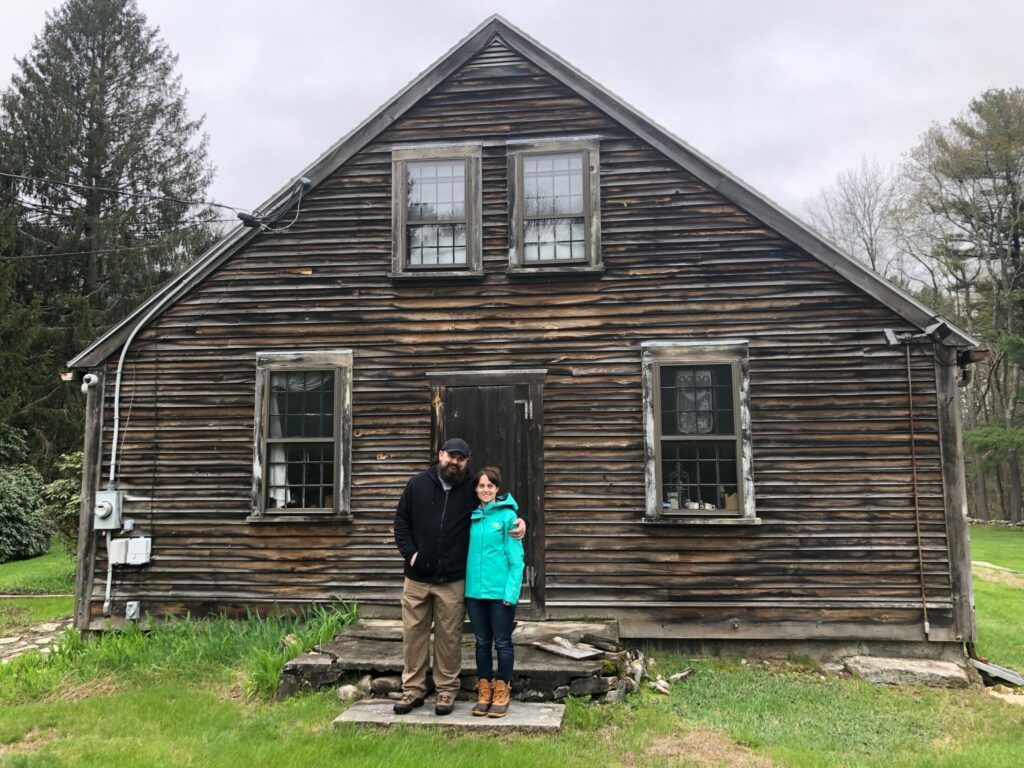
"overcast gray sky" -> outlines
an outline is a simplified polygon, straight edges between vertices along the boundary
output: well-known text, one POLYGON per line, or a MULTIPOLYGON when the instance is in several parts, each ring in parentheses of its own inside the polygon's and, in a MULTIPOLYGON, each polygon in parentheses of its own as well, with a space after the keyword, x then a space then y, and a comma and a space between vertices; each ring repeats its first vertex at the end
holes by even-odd
MULTIPOLYGON (((1020 34, 1024 26, 1024 0, 752 2, 604 0, 571 3, 567 0, 355 2, 301 0, 140 0, 139 5, 179 57, 192 115, 205 114, 211 157, 217 168, 212 198, 239 207, 254 208, 492 13, 497 12, 637 108, 789 209, 800 212, 806 200, 865 155, 894 163, 932 122, 949 120, 986 88, 1024 86, 1024 65, 1020 34)), ((36 0, 1 0, 0 5, 0 81, 7 88, 16 57, 25 55, 47 12, 60 2, 36 0)))

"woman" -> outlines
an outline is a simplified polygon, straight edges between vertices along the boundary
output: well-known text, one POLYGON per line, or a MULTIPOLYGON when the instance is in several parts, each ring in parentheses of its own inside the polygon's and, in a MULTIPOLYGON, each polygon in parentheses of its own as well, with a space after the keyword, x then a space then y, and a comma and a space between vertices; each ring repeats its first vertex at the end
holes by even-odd
POLYGON ((524 554, 522 543, 508 535, 518 516, 518 505, 510 493, 501 494, 501 473, 496 467, 484 467, 476 476, 475 488, 480 504, 471 517, 470 541, 466 573, 466 608, 475 634, 478 683, 478 700, 472 711, 475 716, 504 717, 508 711, 513 673, 514 651, 511 637, 522 581, 524 554), (498 672, 495 680, 492 663, 492 643, 497 653, 498 672))

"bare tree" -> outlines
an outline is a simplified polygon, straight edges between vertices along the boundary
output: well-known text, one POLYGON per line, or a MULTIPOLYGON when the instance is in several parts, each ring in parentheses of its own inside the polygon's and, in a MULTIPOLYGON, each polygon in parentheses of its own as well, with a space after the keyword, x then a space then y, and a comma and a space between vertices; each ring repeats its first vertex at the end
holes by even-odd
POLYGON ((881 164, 875 159, 863 158, 858 166, 839 172, 833 185, 808 202, 806 207, 810 223, 846 252, 865 263, 878 273, 897 282, 904 283, 906 277, 902 262, 903 254, 897 249, 893 225, 893 206, 896 196, 896 175, 892 169, 881 164))

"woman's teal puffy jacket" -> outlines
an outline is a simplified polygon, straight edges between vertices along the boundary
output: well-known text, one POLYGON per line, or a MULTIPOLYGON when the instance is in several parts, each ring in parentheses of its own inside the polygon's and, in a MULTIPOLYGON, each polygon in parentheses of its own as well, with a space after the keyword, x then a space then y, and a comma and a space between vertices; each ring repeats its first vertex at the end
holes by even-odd
POLYGON ((485 506, 478 506, 471 516, 469 552, 467 560, 465 595, 470 598, 503 600, 513 605, 518 602, 521 588, 524 562, 524 549, 522 543, 509 535, 509 530, 513 527, 518 516, 518 506, 511 494, 504 494, 485 506))

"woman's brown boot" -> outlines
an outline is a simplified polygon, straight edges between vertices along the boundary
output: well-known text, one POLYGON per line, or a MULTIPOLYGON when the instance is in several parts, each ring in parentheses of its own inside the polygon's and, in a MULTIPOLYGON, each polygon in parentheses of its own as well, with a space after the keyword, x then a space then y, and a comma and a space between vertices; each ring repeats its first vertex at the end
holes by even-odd
POLYGON ((477 702, 471 711, 474 716, 487 716, 491 706, 494 690, 490 681, 480 678, 477 685, 478 693, 478 697, 477 702))
POLYGON ((507 714, 510 702, 510 685, 501 679, 495 679, 493 687, 493 699, 490 708, 487 715, 494 718, 503 717, 507 714))

